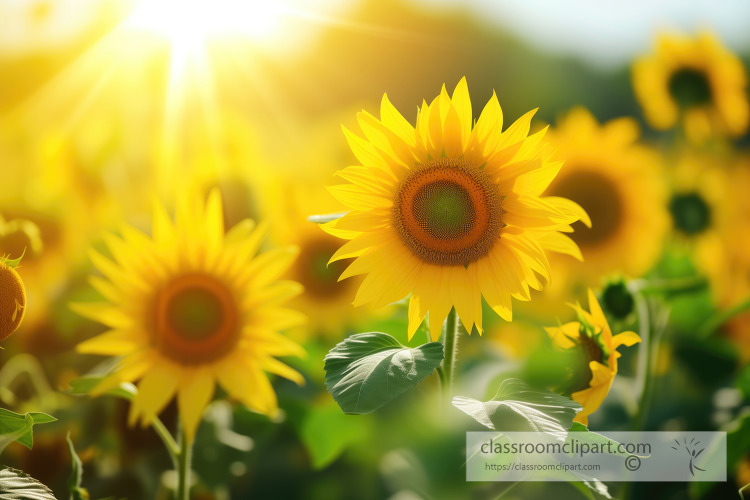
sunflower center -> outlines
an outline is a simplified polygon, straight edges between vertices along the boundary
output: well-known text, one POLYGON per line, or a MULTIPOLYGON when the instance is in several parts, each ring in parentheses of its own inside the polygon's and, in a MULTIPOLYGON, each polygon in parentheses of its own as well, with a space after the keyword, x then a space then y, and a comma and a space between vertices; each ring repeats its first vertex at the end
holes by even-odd
POLYGON ((594 361, 605 364, 604 359, 604 352, 602 347, 593 336, 584 331, 583 324, 581 331, 576 341, 577 347, 576 357, 578 358, 576 364, 577 368, 574 372, 568 388, 571 394, 588 388, 593 377, 593 373, 590 366, 590 362, 594 361))
POLYGON ((239 312, 233 296, 226 286, 215 278, 207 275, 195 273, 179 276, 170 281, 156 293, 153 311, 153 339, 158 349, 165 355, 182 364, 198 364, 212 361, 226 355, 235 345, 239 336, 239 312))
POLYGON ((694 235, 700 233, 709 227, 711 222, 711 211, 710 207, 700 195, 694 191, 690 193, 677 194, 672 197, 669 207, 676 228, 688 235, 694 235))
POLYGON ((592 170, 577 170, 562 176, 552 187, 551 194, 571 199, 580 205, 589 214, 592 224, 591 228, 586 227, 583 223, 577 221, 574 225, 575 231, 569 236, 580 246, 595 246, 609 241, 612 236, 616 234, 623 218, 623 212, 622 203, 618 189, 612 180, 604 175, 592 170))
POLYGON ((302 244, 300 254, 296 261, 296 281, 303 285, 306 294, 323 299, 330 299, 342 295, 350 288, 347 279, 339 283, 338 278, 352 260, 348 259, 334 262, 328 265, 328 261, 338 248, 338 242, 334 238, 323 235, 302 244))
POLYGON ((674 72, 669 79, 669 91, 671 95, 681 108, 685 109, 709 103, 711 102, 712 93, 710 83, 705 72, 690 68, 684 68, 674 72))
POLYGON ((445 266, 467 265, 487 254, 499 236, 499 231, 503 227, 501 199, 494 184, 484 171, 461 159, 438 158, 417 166, 399 185, 393 208, 394 225, 401 239, 414 255, 424 262, 445 266))

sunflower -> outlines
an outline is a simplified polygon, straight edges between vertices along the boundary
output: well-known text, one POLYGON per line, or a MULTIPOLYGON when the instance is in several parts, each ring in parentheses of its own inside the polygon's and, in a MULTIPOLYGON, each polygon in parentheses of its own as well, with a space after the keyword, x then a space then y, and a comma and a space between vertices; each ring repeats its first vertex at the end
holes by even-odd
MULTIPOLYGON (((750 299, 750 200, 747 195, 750 185, 750 158, 744 158, 731 168, 721 172, 724 179, 723 198, 714 205, 717 218, 709 231, 710 237, 699 240, 701 253, 697 253, 699 267, 706 272, 711 284, 718 309, 731 309, 750 299)), ((750 312, 744 311, 731 319, 723 328, 736 345, 744 363, 750 360, 750 312)))
POLYGON ((429 105, 424 101, 413 128, 384 95, 379 120, 364 110, 356 116, 366 139, 343 128, 351 149, 362 165, 349 167, 336 174, 349 183, 331 187, 330 192, 350 210, 346 215, 323 226, 329 233, 349 241, 334 254, 332 261, 355 257, 340 278, 365 274, 353 303, 379 307, 399 300, 410 293, 408 334, 411 339, 428 310, 431 335, 437 339, 446 315, 454 306, 467 331, 482 330, 481 296, 504 319, 511 321, 511 297, 529 301, 529 288, 540 290, 551 276, 546 250, 579 255, 578 247, 561 231, 569 229, 569 224, 587 216, 578 205, 564 198, 540 196, 560 169, 561 163, 550 161, 551 151, 543 139, 546 129, 528 137, 533 111, 527 113, 502 133, 502 112, 494 92, 474 127, 466 79, 461 80, 450 97, 445 88, 429 105))
POLYGON ((633 86, 648 122, 656 128, 664 130, 673 127, 681 116, 688 138, 700 142, 712 134, 741 135, 747 130, 749 110, 746 92, 746 74, 741 61, 724 47, 716 37, 704 31, 694 38, 682 35, 661 35, 656 42, 655 54, 637 60, 633 67, 633 86))
POLYGON ((256 412, 272 415, 278 410, 276 396, 264 370, 302 384, 303 376, 274 357, 305 354, 302 348, 278 332, 304 320, 301 314, 283 307, 283 302, 302 291, 297 283, 278 279, 292 264, 298 250, 292 247, 278 248, 254 257, 265 235, 265 228, 256 228, 248 219, 224 234, 221 197, 215 189, 204 204, 202 197, 183 196, 179 200, 174 224, 161 206, 155 208, 152 239, 127 226, 122 229, 122 238, 109 235, 105 240, 114 260, 92 251, 91 259, 107 279, 93 276, 90 283, 108 300, 101 304, 73 304, 74 310, 111 328, 108 332, 79 344, 78 351, 82 353, 123 356, 117 367, 96 386, 93 393, 99 395, 122 382, 139 380, 138 393, 131 406, 129 422, 141 421, 145 426, 176 395, 182 424, 189 439, 193 438, 203 410, 213 396, 216 382, 232 396, 256 412))
POLYGON ((572 379, 572 391, 571 398, 583 406, 583 410, 577 414, 574 420, 588 426, 588 416, 599 408, 607 395, 618 369, 618 358, 622 355, 616 350, 620 345, 631 346, 642 340, 636 333, 629 331, 623 332, 613 336, 609 325, 593 292, 589 288, 588 292, 589 312, 583 310, 579 304, 572 306, 577 313, 578 321, 570 322, 557 327, 549 327, 545 328, 553 343, 558 347, 565 350, 578 350, 583 368, 583 376, 572 379))
MULTIPOLYGON (((672 238, 675 245, 691 255, 699 271, 706 275, 711 282, 714 292, 722 294, 721 290, 726 286, 720 282, 726 274, 724 268, 729 239, 736 239, 731 234, 737 230, 738 224, 742 224, 742 219, 733 206, 739 202, 739 196, 730 196, 730 186, 733 182, 728 175, 730 167, 724 159, 712 155, 689 152, 677 160, 671 172, 672 193, 667 205, 672 221, 672 238)), ((742 181, 738 179, 740 186, 742 181)))
POLYGON ((652 266, 659 255, 669 219, 666 209, 666 189, 661 174, 661 165, 656 153, 637 143, 639 131, 636 122, 629 118, 620 118, 601 124, 585 108, 576 108, 563 117, 548 134, 549 142, 566 161, 558 175, 548 188, 546 194, 568 198, 581 205, 590 216, 590 228, 576 222, 571 237, 581 250, 585 263, 561 256, 553 256, 552 262, 556 270, 555 282, 543 292, 541 300, 535 302, 534 309, 547 315, 562 313, 560 306, 568 297, 586 293, 587 288, 598 286, 605 275, 616 271, 632 277, 640 276, 652 266))
POLYGON ((19 262, 0 257, 0 341, 4 340, 17 330, 23 319, 26 307, 26 292, 23 282, 15 269, 19 262))
POLYGON ((278 219, 271 232, 271 237, 280 244, 293 244, 301 250, 299 256, 287 274, 288 278, 301 284, 305 291, 293 300, 292 305, 308 318, 303 337, 310 333, 314 335, 319 334, 330 339, 339 339, 346 328, 355 325, 362 316, 351 306, 358 284, 362 281, 357 276, 339 281, 339 277, 346 269, 348 261, 342 260, 327 264, 341 244, 338 239, 320 230, 317 226, 306 219, 310 215, 335 211, 337 202, 326 191, 321 178, 319 182, 301 184, 288 180, 280 181, 278 199, 284 201, 277 211, 278 219))

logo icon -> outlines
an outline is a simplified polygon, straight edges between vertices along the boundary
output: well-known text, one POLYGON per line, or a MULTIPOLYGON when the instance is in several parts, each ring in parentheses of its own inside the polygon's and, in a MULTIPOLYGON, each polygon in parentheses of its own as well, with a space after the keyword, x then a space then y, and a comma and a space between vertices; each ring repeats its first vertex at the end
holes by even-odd
POLYGON ((697 459, 706 448, 697 449, 701 442, 697 441, 693 438, 688 442, 686 437, 684 437, 681 444, 676 438, 674 441, 676 445, 671 448, 677 450, 685 449, 689 456, 689 469, 692 476, 695 476, 695 470, 705 471, 705 469, 698 467, 695 463, 697 459))

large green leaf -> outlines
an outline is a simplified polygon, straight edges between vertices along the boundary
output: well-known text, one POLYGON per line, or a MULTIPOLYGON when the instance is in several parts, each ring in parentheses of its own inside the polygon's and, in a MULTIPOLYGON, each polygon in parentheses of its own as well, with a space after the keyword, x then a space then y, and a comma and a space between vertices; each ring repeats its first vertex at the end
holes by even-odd
POLYGON ((393 337, 385 333, 373 332, 353 335, 334 347, 325 357, 326 387, 344 412, 348 414, 361 414, 370 413, 416 385, 438 367, 443 358, 443 345, 438 342, 431 342, 415 348, 409 348, 402 345, 393 337))
POLYGON ((34 412, 23 414, 15 413, 9 410, 0 408, 0 453, 10 442, 17 441, 30 449, 33 447, 33 425, 40 424, 56 421, 55 417, 39 412, 34 412))
POLYGON ((10 468, 5 468, 0 471, 0 500, 56 500, 52 492, 44 485, 21 471, 10 468))
POLYGON ((566 438, 568 430, 572 427, 574 417, 582 408, 578 403, 558 394, 530 389, 524 382, 518 379, 508 379, 503 381, 493 399, 485 402, 466 397, 458 396, 453 398, 453 405, 489 429, 504 431, 538 431, 554 434, 562 439, 566 438))

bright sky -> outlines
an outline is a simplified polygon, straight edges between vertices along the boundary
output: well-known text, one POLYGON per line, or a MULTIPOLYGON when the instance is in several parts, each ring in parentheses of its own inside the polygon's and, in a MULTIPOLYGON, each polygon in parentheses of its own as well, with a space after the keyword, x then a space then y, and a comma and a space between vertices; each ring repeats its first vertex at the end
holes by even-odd
POLYGON ((412 0, 433 7, 467 9, 490 22, 494 22, 536 47, 550 52, 572 54, 599 66, 613 66, 627 62, 635 55, 649 51, 655 33, 666 29, 692 33, 703 28, 712 30, 733 50, 748 53, 750 49, 750 0, 631 0, 627 2, 608 0, 412 0))

